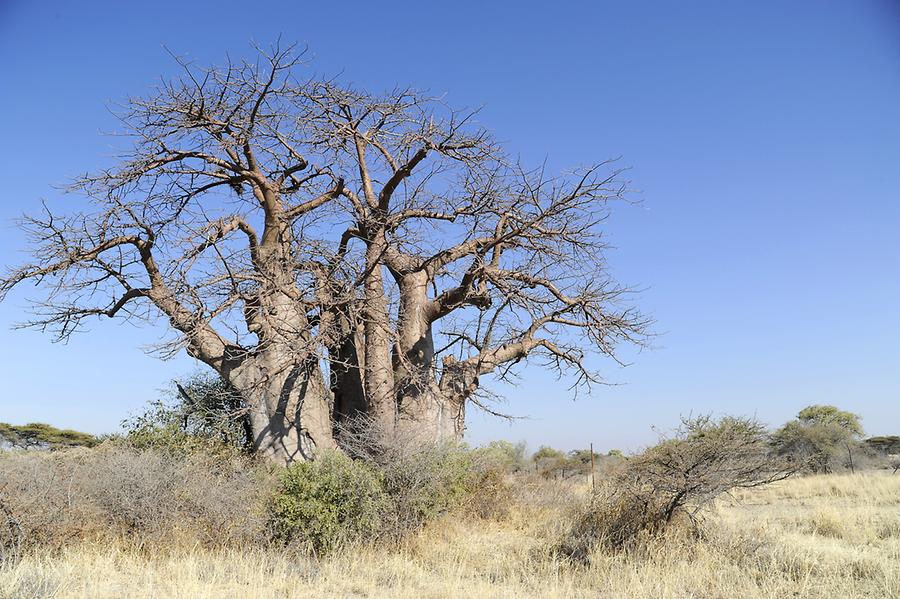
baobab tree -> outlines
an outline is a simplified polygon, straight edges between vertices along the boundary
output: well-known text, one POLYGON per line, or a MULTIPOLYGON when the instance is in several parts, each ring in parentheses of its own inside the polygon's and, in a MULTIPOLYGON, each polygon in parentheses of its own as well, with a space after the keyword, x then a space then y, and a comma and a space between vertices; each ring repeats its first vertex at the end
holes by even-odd
POLYGON ((279 463, 311 458, 321 449, 335 446, 335 423, 363 415, 387 434, 412 433, 423 442, 460 437, 467 403, 481 403, 482 376, 510 377, 525 362, 573 373, 576 387, 600 380, 584 361, 591 352, 613 357, 620 343, 642 343, 648 321, 626 303, 628 291, 613 282, 604 263, 602 226, 611 201, 624 196, 620 173, 609 162, 556 175, 519 165, 475 120, 475 112, 451 110, 439 99, 407 88, 374 95, 331 80, 297 78, 302 55, 278 47, 260 52, 256 62, 226 62, 223 67, 200 68, 179 59, 183 74, 146 97, 129 99, 118 113, 130 146, 114 167, 77 179, 71 189, 88 199, 88 209, 75 213, 50 210, 22 221, 32 239, 34 262, 10 271, 0 282, 0 297, 29 280, 42 290, 29 325, 51 330, 62 341, 94 317, 134 320, 163 319, 175 335, 161 350, 169 355, 184 350, 213 369, 245 399, 256 449, 279 463))

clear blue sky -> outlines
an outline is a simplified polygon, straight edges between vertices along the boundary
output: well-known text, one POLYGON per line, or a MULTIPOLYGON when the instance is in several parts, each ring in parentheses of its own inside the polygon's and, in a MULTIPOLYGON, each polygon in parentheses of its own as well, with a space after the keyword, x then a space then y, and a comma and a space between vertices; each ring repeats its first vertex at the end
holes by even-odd
MULTIPOLYGON (((510 400, 504 409, 531 419, 511 425, 472 413, 470 439, 510 438, 562 446, 637 447, 655 438, 651 426, 670 427, 680 414, 704 412, 754 414, 777 425, 809 403, 831 403, 859 412, 870 434, 900 434, 900 44, 900 5, 890 0, 707 2, 453 2, 440 9, 434 2, 390 2, 69 2, 0 0, 0 120, 3 136, 0 152, 0 264, 21 262, 22 237, 9 221, 59 193, 52 187, 108 161, 112 143, 99 132, 116 128, 106 103, 145 91, 157 78, 177 71, 162 46, 207 62, 250 53, 249 40, 266 44, 278 36, 308 44, 315 58, 310 72, 342 75, 359 86, 379 89, 408 84, 445 93, 454 106, 485 106, 480 120, 526 160, 567 167, 621 155, 644 204, 618 208, 609 224, 612 263, 620 281, 645 288, 638 304, 657 320, 655 349, 628 356, 631 367, 599 364, 615 387, 599 388, 574 404, 553 377, 530 371, 519 388, 501 389, 510 400)), ((22 313, 28 293, 18 292, 0 307, 0 421, 40 421, 97 432, 110 431, 174 377, 194 368, 187 357, 164 363, 140 351, 162 333, 101 321, 63 347, 38 332, 10 330, 22 313)))

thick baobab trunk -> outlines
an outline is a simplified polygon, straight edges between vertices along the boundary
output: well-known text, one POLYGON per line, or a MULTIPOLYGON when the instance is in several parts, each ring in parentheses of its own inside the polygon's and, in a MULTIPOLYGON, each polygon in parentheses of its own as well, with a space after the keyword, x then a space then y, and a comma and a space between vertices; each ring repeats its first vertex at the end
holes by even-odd
POLYGON ((362 365, 365 364, 362 338, 358 326, 345 316, 341 316, 339 324, 341 335, 339 342, 329 349, 330 382, 333 399, 333 418, 336 425, 366 413, 368 409, 365 393, 362 365))
POLYGON ((464 399, 442 393, 438 385, 429 385, 428 388, 420 390, 414 394, 407 393, 401 400, 398 427, 401 434, 428 442, 438 443, 460 441, 464 432, 465 404, 464 399))
POLYGON ((406 276, 401 285, 401 294, 397 345, 395 349, 394 361, 399 417, 398 425, 404 435, 410 435, 428 442, 458 441, 461 437, 464 427, 464 395, 457 394, 455 389, 438 383, 435 378, 434 345, 431 320, 428 313, 427 276, 423 271, 406 276))
POLYGON ((313 459, 318 452, 335 446, 332 431, 330 394, 316 360, 312 359, 300 364, 279 365, 273 360, 257 359, 240 367, 228 377, 232 385, 241 393, 248 405, 254 450, 277 464, 286 465, 295 462, 313 459))
POLYGON ((313 459, 319 451, 334 447, 331 417, 332 403, 330 391, 321 371, 305 306, 297 299, 302 297, 297 288, 291 253, 293 234, 289 218, 282 218, 284 212, 278 197, 268 188, 256 189, 256 195, 266 210, 266 226, 260 243, 253 253, 254 264, 264 276, 264 282, 253 298, 245 298, 244 315, 248 330, 259 336, 259 350, 228 374, 228 380, 243 396, 249 408, 254 450, 276 463, 285 464, 313 459))
POLYGON ((415 389, 415 393, 408 393, 402 400, 400 414, 401 427, 405 432, 413 434, 424 441, 441 442, 461 440, 465 427, 465 402, 478 388, 478 376, 473 367, 448 356, 443 362, 443 368, 439 384, 431 381, 427 386, 415 389))
POLYGON ((367 261, 369 271, 366 276, 365 291, 365 307, 363 311, 365 344, 364 351, 364 388, 367 400, 369 413, 386 434, 392 434, 396 421, 395 379, 391 359, 391 325, 379 259, 382 249, 380 245, 373 245, 368 249, 369 257, 367 261))

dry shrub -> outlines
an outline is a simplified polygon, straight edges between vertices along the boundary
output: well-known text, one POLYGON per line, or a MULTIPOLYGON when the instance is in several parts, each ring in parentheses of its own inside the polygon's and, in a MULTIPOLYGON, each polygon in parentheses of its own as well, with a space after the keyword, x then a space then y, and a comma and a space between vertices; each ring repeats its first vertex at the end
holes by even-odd
POLYGON ((19 551, 21 547, 22 537, 21 527, 14 515, 4 501, 0 496, 0 564, 6 561, 15 560, 19 555, 19 551))
POLYGON ((560 552, 576 560, 587 560, 594 547, 599 544, 615 551, 640 545, 642 540, 678 530, 696 534, 701 533, 699 521, 703 511, 719 496, 736 488, 752 488, 786 478, 794 472, 787 463, 773 453, 765 426, 753 419, 725 417, 717 421, 704 416, 684 420, 673 436, 622 463, 592 500, 586 512, 580 515, 558 547, 560 552))
POLYGON ((482 463, 477 465, 477 469, 472 479, 463 508, 470 514, 486 520, 502 520, 508 516, 514 503, 514 491, 508 480, 508 475, 503 469, 482 463))
POLYGON ((511 492, 505 476, 519 467, 518 460, 510 457, 524 452, 524 447, 518 448, 514 446, 508 451, 496 444, 477 450, 471 450, 462 445, 451 443, 435 443, 424 440, 413 432, 385 434, 378 423, 367 417, 359 417, 342 424, 338 435, 341 446, 347 454, 373 467, 381 474, 386 490, 396 505, 396 526, 399 537, 407 530, 416 528, 442 514, 457 509, 468 507, 473 514, 484 517, 499 517, 509 508, 511 492))
POLYGON ((242 456, 179 455, 151 449, 139 450, 125 444, 107 442, 94 449, 73 449, 49 453, 17 452, 0 456, 0 496, 20 528, 22 540, 29 545, 58 547, 74 540, 131 537, 149 543, 187 542, 193 544, 237 544, 261 538, 264 528, 262 509, 258 509, 268 491, 267 474, 242 456))
POLYGON ((511 500, 506 477, 507 459, 496 459, 498 451, 478 452, 451 445, 431 445, 400 438, 377 444, 360 436, 355 439, 354 459, 336 451, 315 462, 296 465, 284 471, 279 482, 271 469, 220 443, 206 447, 202 438, 191 442, 201 445, 187 447, 179 443, 138 444, 113 440, 91 449, 0 454, 0 549, 7 555, 23 541, 26 545, 57 548, 74 541, 130 539, 142 544, 166 544, 239 545, 267 539, 299 543, 318 553, 332 551, 338 547, 377 540, 396 541, 433 520, 454 510, 484 518, 503 517, 511 500))
POLYGON ((845 523, 840 514, 832 509, 824 509, 816 512, 811 519, 809 523, 809 530, 812 534, 837 538, 843 538, 846 533, 846 528, 845 523))
POLYGON ((599 545, 613 549, 633 548, 664 530, 667 524, 662 516, 658 505, 636 500, 627 494, 613 489, 608 489, 595 495, 592 502, 586 510, 576 516, 573 523, 556 548, 559 553, 575 561, 587 563, 594 548, 599 545))

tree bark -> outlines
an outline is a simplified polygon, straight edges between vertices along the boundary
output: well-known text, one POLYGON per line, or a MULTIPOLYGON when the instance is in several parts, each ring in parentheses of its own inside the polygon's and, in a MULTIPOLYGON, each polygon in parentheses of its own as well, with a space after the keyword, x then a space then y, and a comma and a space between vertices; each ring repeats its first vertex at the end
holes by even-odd
POLYGON ((240 367, 230 375, 229 381, 243 396, 249 408, 254 450, 277 464, 286 465, 299 461, 312 460, 321 450, 335 447, 332 431, 330 393, 324 382, 317 360, 310 359, 303 363, 282 365, 268 359, 257 359, 240 367))
POLYGON ((427 293, 428 278, 426 272, 420 271, 402 277, 400 285, 400 304, 398 322, 398 339, 394 354, 394 362, 398 407, 398 425, 404 435, 420 439, 424 442, 443 442, 460 440, 464 429, 464 409, 465 397, 455 387, 439 385, 436 380, 434 358, 435 351, 432 329, 432 319, 428 311, 430 303, 427 293))
POLYGON ((368 412, 368 403, 366 399, 362 366, 364 362, 364 352, 360 351, 364 347, 358 326, 347 315, 339 315, 339 326, 341 333, 341 338, 329 351, 330 382, 333 399, 333 417, 335 426, 368 412))
POLYGON ((392 434, 396 423, 397 410, 394 373, 392 368, 391 351, 392 338, 390 317, 387 306, 380 260, 385 245, 381 242, 371 244, 367 249, 367 272, 365 284, 364 331, 364 361, 365 367, 364 388, 368 403, 368 411, 386 434, 392 434))

